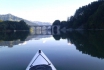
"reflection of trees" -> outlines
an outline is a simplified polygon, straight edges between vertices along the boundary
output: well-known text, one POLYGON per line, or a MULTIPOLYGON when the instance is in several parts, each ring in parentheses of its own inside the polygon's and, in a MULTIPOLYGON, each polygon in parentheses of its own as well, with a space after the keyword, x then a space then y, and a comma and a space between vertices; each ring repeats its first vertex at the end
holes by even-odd
POLYGON ((53 35, 54 39, 56 40, 60 40, 60 35, 53 35))
POLYGON ((2 41, 0 42, 0 46, 8 46, 10 48, 14 46, 15 45, 17 45, 24 42, 25 41, 15 40, 13 41, 2 41))
POLYGON ((77 49, 80 51, 82 51, 82 53, 88 54, 92 56, 100 58, 104 58, 104 42, 103 44, 104 37, 104 33, 102 30, 101 32, 99 31, 95 32, 91 31, 87 32, 83 33, 85 34, 81 34, 77 32, 76 33, 75 31, 73 36, 75 41, 74 40, 74 44, 75 44, 77 49))
POLYGON ((95 31, 91 31, 83 32, 84 33, 76 31, 71 31, 73 32, 61 33, 61 35, 60 35, 62 39, 67 39, 69 43, 70 42, 73 43, 76 47, 77 50, 82 51, 82 53, 83 53, 93 56, 93 57, 104 58, 104 42, 103 44, 104 40, 104 31, 97 31, 93 32, 95 31))
POLYGON ((20 43, 23 43, 29 34, 29 32, 27 31, 19 31, 15 32, 0 32, 0 46, 4 46, 13 47, 13 45, 16 45, 20 43))
POLYGON ((15 32, 0 32, 0 40, 7 41, 11 41, 20 39, 21 41, 25 41, 25 40, 29 34, 29 32, 27 31, 19 31, 15 32))

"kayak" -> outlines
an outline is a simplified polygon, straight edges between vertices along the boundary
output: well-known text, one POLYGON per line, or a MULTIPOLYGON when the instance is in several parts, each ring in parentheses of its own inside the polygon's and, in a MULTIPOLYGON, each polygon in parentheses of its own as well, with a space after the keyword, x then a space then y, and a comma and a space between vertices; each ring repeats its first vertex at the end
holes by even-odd
POLYGON ((35 54, 35 55, 27 67, 26 70, 56 70, 56 69, 52 63, 44 53, 40 50, 35 54))

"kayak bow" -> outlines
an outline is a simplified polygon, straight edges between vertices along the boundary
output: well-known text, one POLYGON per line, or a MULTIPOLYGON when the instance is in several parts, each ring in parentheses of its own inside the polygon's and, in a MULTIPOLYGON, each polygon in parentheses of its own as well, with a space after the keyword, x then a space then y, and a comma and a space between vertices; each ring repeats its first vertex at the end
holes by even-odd
POLYGON ((39 50, 33 58, 26 69, 27 70, 56 70, 56 68, 54 66, 44 53, 40 50, 39 50))

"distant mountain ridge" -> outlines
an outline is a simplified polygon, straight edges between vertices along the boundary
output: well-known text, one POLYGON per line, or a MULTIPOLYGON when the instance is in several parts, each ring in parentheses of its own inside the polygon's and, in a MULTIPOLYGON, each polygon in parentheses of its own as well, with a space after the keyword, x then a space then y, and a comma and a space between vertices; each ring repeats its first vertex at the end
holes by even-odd
POLYGON ((17 21, 24 20, 26 23, 27 24, 31 26, 33 25, 37 25, 37 24, 27 20, 13 15, 11 14, 6 14, 4 15, 0 15, 0 20, 7 21, 17 21))
POLYGON ((13 21, 18 21, 23 20, 23 19, 15 16, 11 14, 7 14, 3 15, 0 15, 0 19, 4 21, 8 21, 6 20, 13 21))
POLYGON ((46 22, 34 21, 35 22, 27 20, 13 15, 11 14, 3 14, 5 15, 0 15, 0 20, 7 21, 19 21, 24 20, 26 23, 27 24, 30 26, 39 25, 50 25, 50 23, 46 22))

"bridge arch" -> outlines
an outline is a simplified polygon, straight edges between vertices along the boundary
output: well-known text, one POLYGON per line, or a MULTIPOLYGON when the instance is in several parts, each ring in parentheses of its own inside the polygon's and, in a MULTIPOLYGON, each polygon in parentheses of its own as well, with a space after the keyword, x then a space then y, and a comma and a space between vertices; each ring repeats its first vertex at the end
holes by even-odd
POLYGON ((50 28, 52 28, 52 33, 53 35, 58 34, 56 35, 60 34, 60 26, 58 25, 54 25, 50 28))

